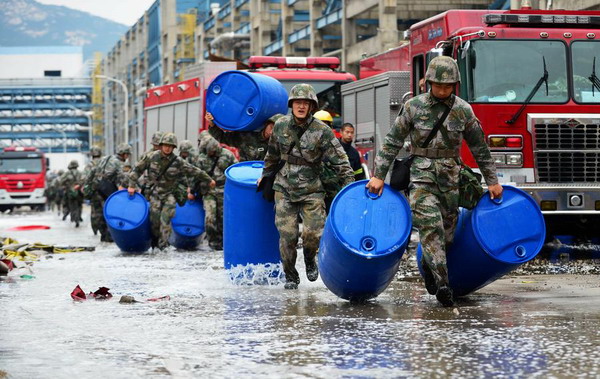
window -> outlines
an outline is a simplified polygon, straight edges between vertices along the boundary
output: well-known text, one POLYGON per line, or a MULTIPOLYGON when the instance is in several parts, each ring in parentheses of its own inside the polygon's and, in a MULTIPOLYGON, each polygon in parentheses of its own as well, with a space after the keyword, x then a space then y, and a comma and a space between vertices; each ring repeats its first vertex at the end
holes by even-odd
POLYGON ((600 103, 600 88, 593 86, 591 78, 593 74, 600 77, 600 43, 597 41, 576 41, 571 44, 572 66, 573 98, 576 102, 585 103, 600 103))
POLYGON ((469 82, 466 86, 468 102, 524 103, 528 96, 532 95, 531 103, 564 103, 568 101, 569 97, 567 74, 567 51, 566 46, 562 41, 544 40, 470 40, 471 44, 461 51, 461 62, 467 66, 465 70, 469 82), (544 60, 548 76, 548 93, 546 93, 546 84, 542 83, 538 90, 533 93, 535 86, 544 74, 544 60))
POLYGON ((61 77, 61 71, 59 70, 45 70, 44 73, 44 77, 61 77))
POLYGON ((426 91, 421 91, 421 87, 419 86, 419 82, 424 76, 424 59, 423 55, 413 56, 412 64, 413 66, 413 79, 412 77, 413 92, 414 96, 421 94, 426 91))

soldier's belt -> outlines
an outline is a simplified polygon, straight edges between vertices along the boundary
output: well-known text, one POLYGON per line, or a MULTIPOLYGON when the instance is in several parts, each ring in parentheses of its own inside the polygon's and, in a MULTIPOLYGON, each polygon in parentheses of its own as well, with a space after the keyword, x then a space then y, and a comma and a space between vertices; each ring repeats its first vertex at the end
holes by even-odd
POLYGON ((445 149, 423 148, 412 146, 411 149, 411 154, 418 156, 435 159, 442 158, 458 158, 460 155, 460 149, 453 150, 445 149))
POLYGON ((281 154, 281 160, 287 161, 288 163, 297 165, 314 166, 318 165, 318 163, 316 163, 310 162, 303 158, 290 155, 286 154, 281 154))

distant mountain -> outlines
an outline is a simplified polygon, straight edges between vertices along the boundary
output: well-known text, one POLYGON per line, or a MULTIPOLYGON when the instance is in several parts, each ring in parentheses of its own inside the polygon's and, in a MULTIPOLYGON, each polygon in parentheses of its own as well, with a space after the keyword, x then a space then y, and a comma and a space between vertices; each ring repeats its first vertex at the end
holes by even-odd
POLYGON ((39 3, 34 0, 0 0, 0 46, 53 46, 60 45, 83 46, 84 59, 89 59, 93 57, 93 53, 97 51, 104 53, 108 52, 128 29, 126 25, 121 24, 80 11, 61 6, 47 5, 39 3))

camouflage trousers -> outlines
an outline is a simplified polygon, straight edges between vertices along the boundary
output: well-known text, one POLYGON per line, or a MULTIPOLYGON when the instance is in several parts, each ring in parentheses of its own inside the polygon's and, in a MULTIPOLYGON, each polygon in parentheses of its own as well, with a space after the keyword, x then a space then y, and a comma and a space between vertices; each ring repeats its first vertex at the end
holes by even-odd
POLYGON ((163 249, 169 245, 168 241, 172 231, 171 221, 175 214, 176 202, 174 195, 172 194, 163 195, 151 194, 149 198, 150 206, 150 219, 152 236, 158 248, 163 249))
POLYGON ((98 194, 94 194, 90 200, 91 212, 90 220, 92 229, 95 235, 100 232, 101 236, 108 234, 107 226, 104 218, 103 211, 104 202, 98 194))
POLYGON ((426 263, 431 270, 438 286, 448 285, 448 274, 446 256, 446 251, 453 241, 458 218, 458 189, 442 192, 436 184, 430 183, 413 183, 410 192, 410 203, 412 211, 413 226, 418 230, 422 249, 422 264, 426 263))
POLYGON ((69 198, 67 201, 67 209, 68 209, 67 213, 70 214, 70 218, 71 222, 79 223, 81 219, 82 207, 82 202, 83 204, 82 198, 69 198))
POLYGON ((216 250, 222 250, 223 246, 223 209, 224 193, 212 192, 203 196, 203 201, 205 213, 205 224, 206 236, 210 247, 216 250))
POLYGON ((299 274, 295 267, 297 256, 297 246, 299 235, 299 215, 302 219, 303 225, 303 230, 302 234, 304 257, 305 262, 310 262, 315 259, 318 249, 326 218, 324 200, 321 198, 311 198, 298 202, 292 202, 279 192, 275 192, 275 205, 276 209, 275 222, 277 228, 280 236, 279 241, 279 249, 285 275, 287 281, 298 283, 300 282, 299 274))

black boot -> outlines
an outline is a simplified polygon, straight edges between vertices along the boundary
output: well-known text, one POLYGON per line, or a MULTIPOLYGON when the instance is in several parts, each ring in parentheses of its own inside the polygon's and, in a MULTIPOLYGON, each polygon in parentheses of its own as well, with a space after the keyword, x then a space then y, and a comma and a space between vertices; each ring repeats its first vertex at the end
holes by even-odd
POLYGON ((437 291, 436 296, 437 300, 445 307, 450 307, 454 306, 453 292, 451 288, 445 285, 440 287, 437 291))
POLYGON ((297 289, 298 287, 298 283, 293 281, 287 281, 284 286, 285 289, 288 290, 297 289))
POLYGON ((305 261, 306 267, 306 271, 307 279, 312 282, 316 281, 318 279, 319 273, 317 263, 315 258, 313 258, 313 259, 309 261, 305 261))
POLYGON ((434 277, 427 263, 423 260, 421 260, 421 267, 423 271, 423 277, 425 285, 427 292, 431 295, 436 295, 438 288, 434 277))

